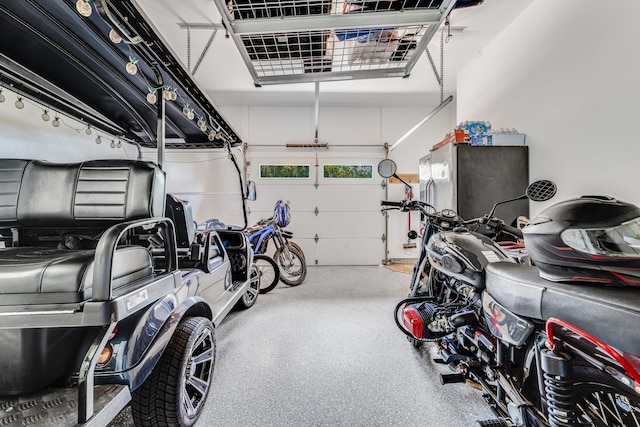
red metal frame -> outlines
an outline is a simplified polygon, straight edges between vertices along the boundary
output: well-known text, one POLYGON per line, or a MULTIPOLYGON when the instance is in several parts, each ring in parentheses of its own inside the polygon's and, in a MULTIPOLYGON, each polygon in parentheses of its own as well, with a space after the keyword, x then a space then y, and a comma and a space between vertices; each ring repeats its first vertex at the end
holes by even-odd
POLYGON ((546 323, 547 343, 549 349, 553 350, 555 346, 553 327, 554 324, 565 328, 581 336, 606 352, 606 353, 620 364, 626 372, 627 375, 635 381, 634 389, 640 393, 640 375, 628 360, 626 360, 620 353, 603 341, 581 329, 561 319, 555 318, 549 318, 546 323))

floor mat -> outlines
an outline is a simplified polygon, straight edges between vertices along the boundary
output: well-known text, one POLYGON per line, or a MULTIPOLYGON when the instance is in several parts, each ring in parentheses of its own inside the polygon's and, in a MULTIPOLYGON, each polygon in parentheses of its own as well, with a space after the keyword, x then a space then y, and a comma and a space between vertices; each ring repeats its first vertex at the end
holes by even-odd
POLYGON ((390 263, 385 265, 385 267, 393 271, 398 272, 410 274, 412 273, 414 265, 416 264, 412 263, 390 263))

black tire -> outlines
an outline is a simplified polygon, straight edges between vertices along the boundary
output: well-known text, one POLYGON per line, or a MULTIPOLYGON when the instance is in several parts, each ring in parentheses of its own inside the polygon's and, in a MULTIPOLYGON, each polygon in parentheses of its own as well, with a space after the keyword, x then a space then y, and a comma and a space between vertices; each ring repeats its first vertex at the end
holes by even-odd
POLYGON ((133 392, 131 404, 133 419, 136 426, 161 427, 175 426, 184 427, 192 426, 201 414, 209 392, 214 369, 216 346, 214 326, 209 319, 202 317, 190 317, 182 320, 170 340, 164 352, 153 371, 140 387, 133 392))
POLYGON ((250 271, 249 286, 245 292, 236 304, 236 308, 242 310, 248 309, 254 305, 257 300, 258 296, 260 292, 261 274, 258 267, 255 263, 251 265, 250 271))
POLYGON ((424 344, 424 342, 419 340, 408 337, 407 338, 408 340, 415 349, 421 349, 424 344))
POLYGON ((271 257, 264 255, 254 255, 254 262, 260 272, 260 278, 259 293, 263 294, 271 291, 276 287, 280 278, 280 273, 278 265, 271 257))
POLYGON ((280 268, 280 281, 290 286, 296 286, 301 284, 305 280, 307 272, 307 266, 303 256, 296 250, 292 248, 288 248, 289 259, 281 247, 274 253, 274 258, 279 266, 280 268))

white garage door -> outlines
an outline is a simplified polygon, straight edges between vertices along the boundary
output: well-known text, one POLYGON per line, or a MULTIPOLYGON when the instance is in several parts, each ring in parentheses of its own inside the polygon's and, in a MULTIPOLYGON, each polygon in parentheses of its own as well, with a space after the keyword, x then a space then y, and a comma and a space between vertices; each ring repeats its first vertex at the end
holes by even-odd
POLYGON ((259 219, 271 217, 276 199, 289 200, 293 219, 287 229, 294 233, 293 240, 303 247, 308 265, 379 265, 384 258, 384 217, 380 211, 380 202, 384 197, 383 179, 377 174, 377 164, 383 157, 382 149, 377 153, 337 153, 332 149, 318 152, 318 166, 316 167, 316 154, 314 150, 297 149, 298 153, 284 152, 255 152, 251 149, 247 154, 249 178, 256 182, 258 196, 256 201, 249 203, 250 223, 256 223, 259 219), (260 178, 260 165, 268 165, 309 165, 309 178, 260 178), (323 165, 372 165, 372 178, 324 178, 323 165))

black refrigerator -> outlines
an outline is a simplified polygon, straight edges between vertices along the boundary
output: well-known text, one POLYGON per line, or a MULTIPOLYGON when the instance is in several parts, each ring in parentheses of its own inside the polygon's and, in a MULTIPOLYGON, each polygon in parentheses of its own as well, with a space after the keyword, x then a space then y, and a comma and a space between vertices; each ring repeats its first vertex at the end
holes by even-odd
MULTIPOLYGON (((435 207, 438 212, 444 209, 453 209, 465 220, 478 217, 488 213, 496 202, 514 198, 524 194, 529 181, 528 146, 476 146, 449 143, 431 152, 420 159, 420 199, 435 207)), ((498 206, 495 215, 504 220, 507 224, 511 224, 519 215, 529 216, 529 200, 522 200, 498 206)))

